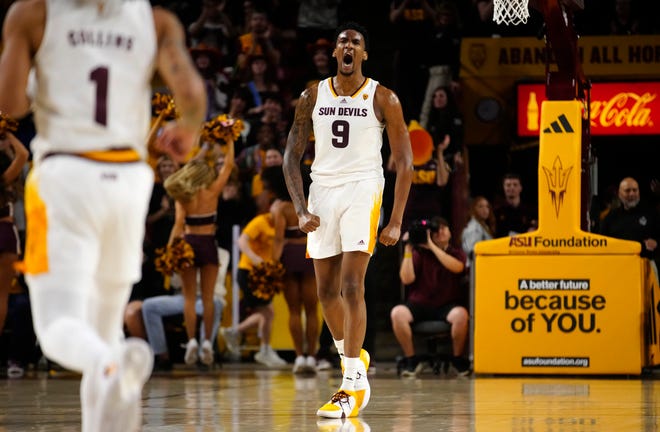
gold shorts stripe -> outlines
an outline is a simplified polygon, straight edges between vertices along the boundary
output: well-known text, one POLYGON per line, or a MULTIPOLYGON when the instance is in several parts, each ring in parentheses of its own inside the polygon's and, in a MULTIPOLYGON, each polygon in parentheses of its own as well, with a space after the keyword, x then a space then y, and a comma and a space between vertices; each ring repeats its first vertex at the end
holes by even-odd
POLYGON ((128 149, 115 149, 95 151, 90 151, 76 154, 87 159, 102 162, 121 163, 136 162, 141 160, 140 156, 136 150, 126 148, 128 149))
POLYGON ((26 181, 25 192, 26 234, 26 241, 23 270, 27 274, 36 274, 48 272, 49 268, 48 263, 48 248, 47 235, 48 223, 45 203, 44 203, 39 194, 37 180, 31 172, 26 181))
POLYGON ((380 217, 380 210, 382 203, 382 192, 374 198, 373 206, 370 213, 370 232, 368 248, 368 253, 373 255, 373 253, 377 239, 378 231, 378 225, 380 217))

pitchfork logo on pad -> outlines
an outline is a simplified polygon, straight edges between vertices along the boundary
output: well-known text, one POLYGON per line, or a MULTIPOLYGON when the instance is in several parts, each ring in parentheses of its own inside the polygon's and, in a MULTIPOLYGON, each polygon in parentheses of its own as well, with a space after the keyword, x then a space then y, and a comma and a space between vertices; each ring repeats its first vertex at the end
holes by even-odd
POLYGON ((555 159, 552 168, 542 167, 548 186, 548 190, 550 194, 557 218, 559 216, 560 209, 563 203, 564 197, 567 191, 568 180, 573 167, 572 166, 565 169, 558 155, 555 159))

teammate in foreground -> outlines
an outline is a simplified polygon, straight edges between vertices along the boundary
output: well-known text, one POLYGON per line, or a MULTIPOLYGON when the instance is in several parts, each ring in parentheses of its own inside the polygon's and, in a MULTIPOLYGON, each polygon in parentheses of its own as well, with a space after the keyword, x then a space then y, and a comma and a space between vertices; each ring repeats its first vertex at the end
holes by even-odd
POLYGON ((146 342, 134 339, 123 340, 122 318, 132 285, 139 279, 145 220, 154 173, 144 161, 150 116, 151 82, 155 67, 172 91, 181 117, 165 129, 156 145, 179 161, 191 149, 206 114, 206 100, 203 84, 187 54, 183 29, 172 13, 152 8, 146 0, 123 1, 117 0, 25 0, 13 3, 4 22, 3 41, 4 47, 0 61, 0 109, 3 115, 18 118, 34 110, 37 134, 31 144, 34 166, 26 184, 27 237, 25 259, 25 270, 30 293, 34 325, 44 355, 65 367, 81 373, 82 431, 137 431, 141 425, 141 391, 152 370, 153 356, 146 342), (31 68, 35 73, 34 100, 27 99, 26 89, 31 68))

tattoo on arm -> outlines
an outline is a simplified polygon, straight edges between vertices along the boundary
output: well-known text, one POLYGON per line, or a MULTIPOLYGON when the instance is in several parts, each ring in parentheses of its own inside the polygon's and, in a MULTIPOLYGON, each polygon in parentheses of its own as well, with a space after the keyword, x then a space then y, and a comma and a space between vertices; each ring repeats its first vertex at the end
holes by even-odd
POLYGON ((297 213, 306 207, 302 178, 300 167, 300 162, 309 142, 309 138, 312 128, 312 124, 311 117, 315 102, 315 98, 308 89, 301 96, 297 105, 293 122, 287 141, 284 165, 284 171, 287 184, 293 202, 297 213))

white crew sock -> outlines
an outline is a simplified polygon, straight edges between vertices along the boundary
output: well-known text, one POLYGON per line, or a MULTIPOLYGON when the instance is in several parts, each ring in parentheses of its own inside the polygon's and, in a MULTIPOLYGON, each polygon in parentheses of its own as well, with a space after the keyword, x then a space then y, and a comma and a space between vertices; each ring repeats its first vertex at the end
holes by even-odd
POLYGON ((341 389, 351 391, 355 390, 355 383, 358 369, 360 361, 359 357, 355 358, 344 357, 344 373, 342 382, 341 389))

